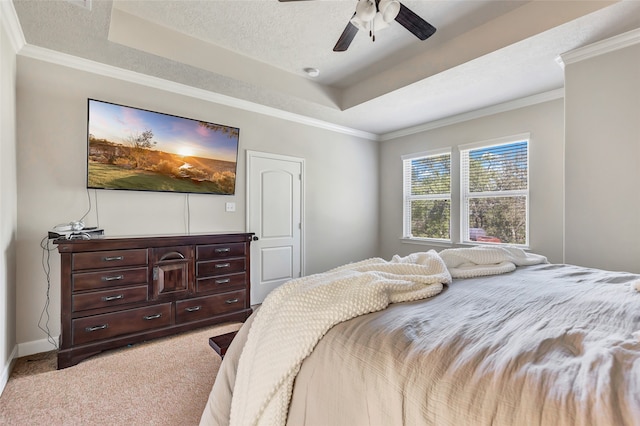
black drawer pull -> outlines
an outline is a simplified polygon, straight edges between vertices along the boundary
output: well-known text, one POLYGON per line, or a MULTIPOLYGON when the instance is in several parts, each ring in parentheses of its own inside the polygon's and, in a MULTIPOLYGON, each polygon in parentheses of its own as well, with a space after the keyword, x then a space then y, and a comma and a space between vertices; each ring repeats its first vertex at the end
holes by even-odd
POLYGON ((195 312, 200 310, 201 308, 201 306, 195 306, 191 307, 185 308, 185 311, 190 312, 195 312))
POLYGON ((215 268, 226 268, 230 267, 230 263, 221 263, 219 264, 215 264, 215 268))
POLYGON ((121 256, 117 256, 103 257, 102 260, 106 262, 113 261, 124 260, 124 256, 120 255, 121 256))
POLYGON ((236 303, 240 300, 237 298, 233 298, 235 299, 229 299, 224 302, 227 304, 231 304, 236 303))
POLYGON ((162 313, 158 313, 158 314, 144 316, 143 319, 146 320, 151 320, 160 318, 162 315, 162 313))
POLYGON ((224 279, 219 279, 215 280, 215 283, 218 284, 225 284, 230 282, 231 280, 230 278, 226 278, 224 279))
POLYGON ((88 327, 85 328, 85 331, 88 332, 92 332, 106 329, 107 327, 108 329, 108 324, 103 324, 103 325, 88 327))
POLYGON ((229 248, 217 248, 216 250, 215 248, 215 253, 228 253, 232 250, 229 248))
POLYGON ((105 296, 100 299, 103 301, 112 301, 121 299, 125 298, 123 294, 118 294, 120 295, 109 296, 105 296))
POLYGON ((115 281, 124 279, 124 275, 118 275, 116 276, 106 276, 102 277, 102 281, 115 281))

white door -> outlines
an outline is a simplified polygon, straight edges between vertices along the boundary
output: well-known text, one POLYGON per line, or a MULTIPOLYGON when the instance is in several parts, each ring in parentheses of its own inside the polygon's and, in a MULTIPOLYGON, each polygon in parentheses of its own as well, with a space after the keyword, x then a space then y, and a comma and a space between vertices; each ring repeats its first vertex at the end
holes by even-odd
POLYGON ((303 187, 302 182, 304 159, 252 151, 247 151, 247 231, 254 232, 257 239, 251 243, 251 305, 260 304, 273 289, 293 278, 301 277, 302 271, 302 223, 303 187))

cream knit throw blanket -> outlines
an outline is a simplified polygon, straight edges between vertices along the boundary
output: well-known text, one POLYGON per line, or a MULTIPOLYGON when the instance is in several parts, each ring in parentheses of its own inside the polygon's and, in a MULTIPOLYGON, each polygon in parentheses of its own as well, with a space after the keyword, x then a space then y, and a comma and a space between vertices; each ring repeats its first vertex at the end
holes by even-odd
POLYGON ((282 285, 268 296, 256 314, 240 358, 233 395, 230 422, 230 426, 259 425, 282 425, 286 423, 293 383, 302 363, 325 333, 334 325, 357 316, 384 309, 391 303, 410 301, 431 297, 441 292, 444 284, 451 282, 451 276, 442 260, 434 250, 424 253, 416 253, 404 258, 396 256, 390 261, 374 258, 346 265, 327 272, 296 279, 282 285))
POLYGON ((472 248, 462 248, 442 250, 439 254, 445 263, 450 273, 453 278, 468 278, 499 274, 514 271, 517 266, 523 266, 543 263, 547 263, 547 258, 541 255, 528 253, 521 249, 516 247, 498 247, 479 246, 472 248))

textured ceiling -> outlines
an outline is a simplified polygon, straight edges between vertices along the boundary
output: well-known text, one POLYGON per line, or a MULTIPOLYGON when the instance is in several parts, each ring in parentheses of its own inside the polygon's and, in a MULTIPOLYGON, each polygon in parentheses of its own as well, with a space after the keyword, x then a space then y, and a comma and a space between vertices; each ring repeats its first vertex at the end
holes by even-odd
POLYGON ((317 120, 380 135, 454 115, 563 87, 563 71, 555 60, 560 54, 640 27, 640 1, 619 1, 500 1, 492 0, 402 1, 405 5, 437 28, 437 34, 422 42, 396 22, 377 33, 375 43, 361 31, 346 52, 332 52, 333 47, 355 9, 356 0, 277 1, 273 0, 198 1, 92 1, 90 10, 67 1, 13 0, 27 44, 41 47, 173 81, 317 120), (317 67, 321 74, 313 80, 302 71, 306 67, 317 67))

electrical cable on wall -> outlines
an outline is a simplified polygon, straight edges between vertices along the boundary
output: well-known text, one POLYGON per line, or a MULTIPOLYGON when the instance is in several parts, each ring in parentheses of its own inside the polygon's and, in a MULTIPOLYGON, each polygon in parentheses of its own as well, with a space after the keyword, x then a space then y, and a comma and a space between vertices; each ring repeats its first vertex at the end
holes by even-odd
MULTIPOLYGON (((86 188, 87 193, 88 205, 88 209, 85 213, 78 221, 84 223, 84 220, 92 210, 92 203, 91 196, 89 188, 86 188)), ((100 226, 99 222, 98 207, 98 199, 97 190, 94 189, 95 206, 96 222, 96 227, 99 228, 100 226)))
POLYGON ((82 223, 85 218, 90 212, 92 208, 92 204, 90 195, 89 188, 86 189, 88 201, 89 206, 87 211, 86 212, 79 220, 82 223))
POLYGON ((189 195, 187 192, 185 202, 186 200, 186 232, 189 236, 191 232, 190 227, 190 200, 189 195))
MULTIPOLYGON (((50 274, 51 270, 50 263, 50 252, 55 249, 49 246, 50 237, 49 235, 42 238, 40 245, 43 251, 42 256, 42 265, 47 284, 45 304, 38 320, 38 328, 42 330, 47 335, 47 339, 57 350, 58 346, 57 343, 51 333, 49 326, 50 317, 49 310, 50 302, 51 280, 50 274)), ((84 226, 84 220, 91 211, 92 209, 92 202, 89 188, 87 188, 88 209, 78 221, 84 226)), ((97 203, 97 193, 95 193, 96 203, 96 222, 99 227, 99 221, 97 203)))
POLYGON ((50 252, 55 249, 49 247, 49 239, 46 235, 41 241, 40 245, 43 250, 42 257, 42 265, 46 278, 47 286, 45 303, 38 322, 38 327, 47 334, 47 339, 57 350, 58 346, 57 343, 51 333, 49 327, 50 313, 49 315, 50 295, 51 284, 50 275, 51 270, 50 265, 50 252), (43 320, 46 315, 46 319, 43 326, 43 320))
POLYGON ((98 195, 97 190, 94 189, 95 206, 96 224, 97 227, 100 228, 99 212, 98 203, 98 195))

